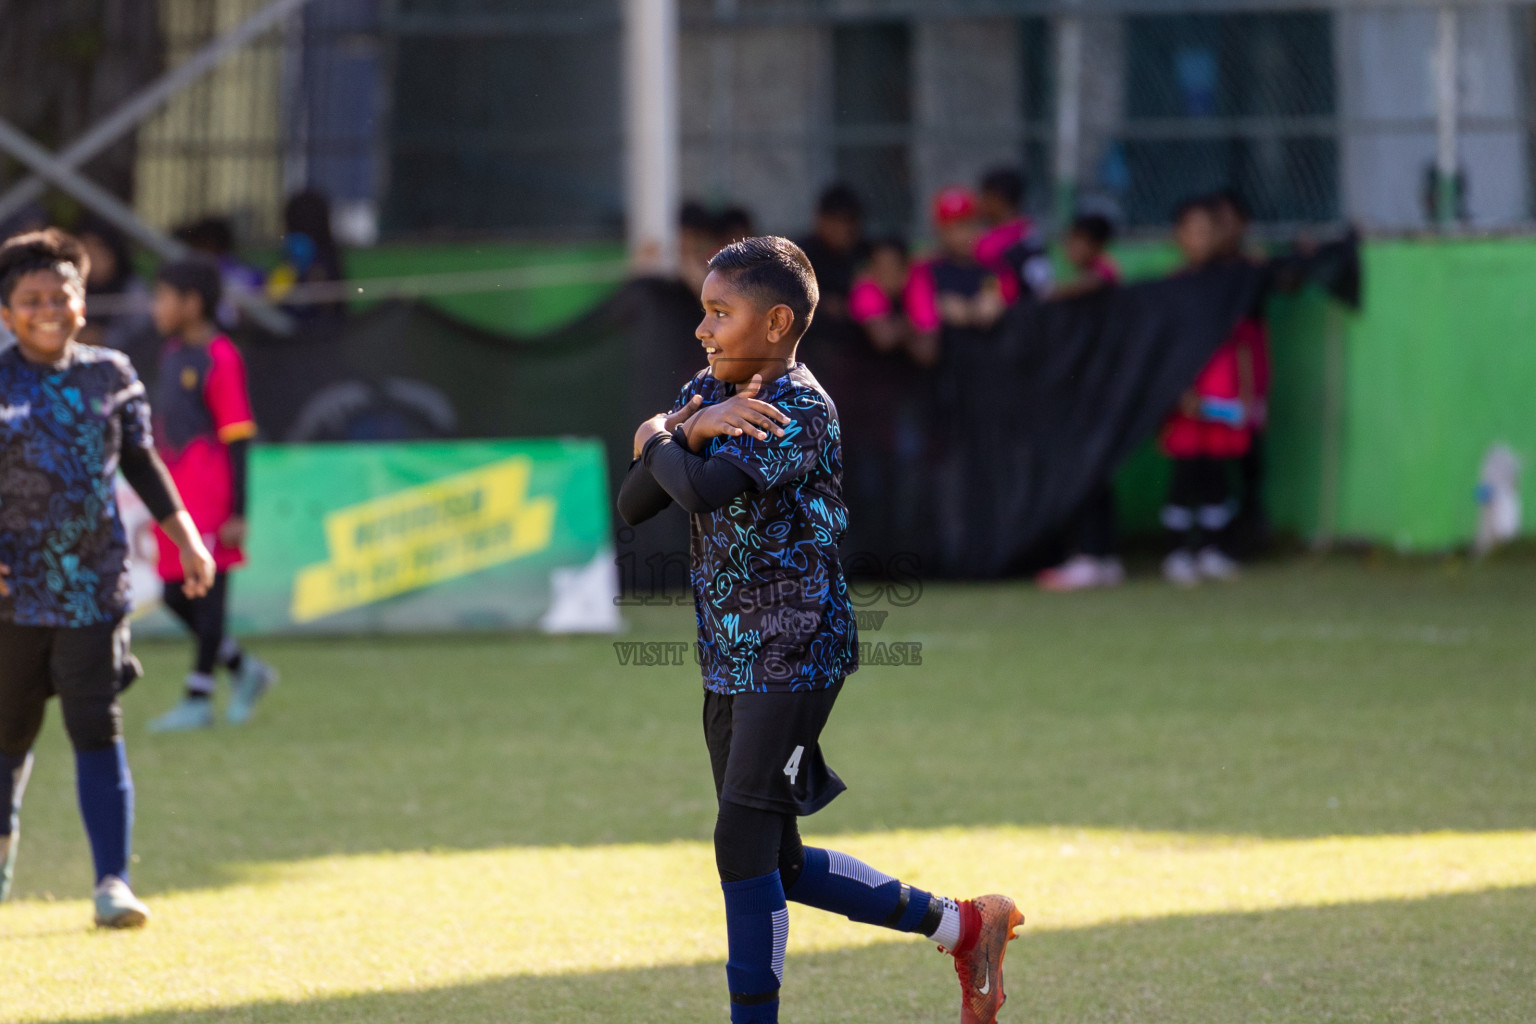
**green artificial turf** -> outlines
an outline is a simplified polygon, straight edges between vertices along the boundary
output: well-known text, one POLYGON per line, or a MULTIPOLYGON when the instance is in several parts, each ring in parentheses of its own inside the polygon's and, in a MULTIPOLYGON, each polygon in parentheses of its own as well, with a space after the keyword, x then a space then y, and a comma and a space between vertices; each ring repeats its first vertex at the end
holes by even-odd
MULTIPOLYGON (((1513 1021, 1529 1019, 1536 993, 1536 561, 1523 558, 1472 567, 1453 562, 1298 561, 1254 570, 1239 584, 1181 592, 1144 580, 1110 593, 1046 596, 1023 584, 927 586, 920 595, 866 595, 870 641, 921 642, 921 666, 872 666, 849 681, 823 742, 850 791, 803 826, 808 838, 834 835, 933 886, 1007 883, 1032 918, 1010 956, 1008 1021, 1513 1021)), ((89 857, 75 810, 70 755, 53 709, 28 794, 14 905, 0 906, 0 1020, 724 1021, 723 938, 708 854, 714 800, 701 740, 696 670, 619 664, 613 641, 691 639, 690 608, 630 608, 623 638, 476 637, 261 641, 252 646, 285 675, 250 727, 149 737, 144 722, 175 700, 188 652, 182 644, 139 645, 149 675, 124 698, 139 803, 134 884, 158 914, 143 934, 95 935, 86 928, 89 857), (524 905, 576 906, 606 885, 606 901, 572 918, 524 905), (270 916, 270 960, 250 958, 270 916)), ((953 1020, 954 986, 933 949, 802 912, 795 914, 783 1010, 785 1021, 953 1020)))

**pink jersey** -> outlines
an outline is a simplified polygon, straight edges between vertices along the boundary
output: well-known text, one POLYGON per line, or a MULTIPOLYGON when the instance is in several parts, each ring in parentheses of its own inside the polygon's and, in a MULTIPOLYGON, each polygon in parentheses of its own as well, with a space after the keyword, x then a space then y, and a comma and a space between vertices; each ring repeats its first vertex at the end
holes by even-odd
MULTIPOLYGON (((1252 410, 1248 410, 1249 422, 1239 426, 1195 417, 1177 409, 1166 422, 1160 437, 1161 446, 1166 455, 1176 458, 1200 457, 1231 458, 1245 455, 1251 444, 1252 410)), ((1229 401, 1243 398, 1242 391, 1240 351, 1246 346, 1251 352, 1261 331, 1254 320, 1241 321, 1200 372, 1191 388, 1198 397, 1229 401)))
POLYGON ((1033 225, 1029 218, 1019 217, 989 229, 978 241, 976 247, 976 257, 979 262, 990 267, 995 267, 1006 264, 1008 251, 1032 236, 1034 231, 1033 225))
POLYGON ((895 309, 892 299, 873 279, 867 276, 862 276, 855 280, 849 295, 849 316, 856 322, 862 324, 892 315, 895 309))

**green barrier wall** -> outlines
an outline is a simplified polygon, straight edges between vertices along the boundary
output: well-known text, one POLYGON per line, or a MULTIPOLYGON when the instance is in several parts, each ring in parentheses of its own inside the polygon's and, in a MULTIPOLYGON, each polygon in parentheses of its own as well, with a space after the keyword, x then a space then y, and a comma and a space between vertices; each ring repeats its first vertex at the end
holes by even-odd
MULTIPOLYGON (((625 259, 623 246, 614 242, 568 245, 505 244, 406 246, 387 245, 347 253, 349 275, 354 278, 383 277, 619 261, 625 259)), ((443 296, 433 300, 441 309, 467 321, 492 330, 524 334, 535 333, 558 327, 577 317, 613 291, 617 284, 598 283, 565 285, 443 296)))
POLYGON ((1344 390, 1338 519, 1339 534, 1382 541, 1404 549, 1434 549, 1462 542, 1472 537, 1477 519, 1473 493, 1481 460, 1491 442, 1509 442, 1528 467, 1522 482, 1524 508, 1536 511, 1536 306, 1536 243, 1523 239, 1377 243, 1366 249, 1364 315, 1346 318, 1343 356, 1344 390))

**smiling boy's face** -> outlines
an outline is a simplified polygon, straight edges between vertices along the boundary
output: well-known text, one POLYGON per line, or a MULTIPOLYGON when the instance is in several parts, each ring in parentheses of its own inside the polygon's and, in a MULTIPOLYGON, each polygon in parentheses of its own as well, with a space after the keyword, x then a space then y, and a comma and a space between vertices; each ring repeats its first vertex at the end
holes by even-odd
POLYGON ((751 296, 735 288, 731 275, 713 271, 705 278, 701 292, 704 315, 695 333, 704 348, 714 377, 727 383, 740 384, 748 382, 755 373, 768 380, 781 375, 794 355, 796 338, 792 336, 795 316, 788 306, 780 304, 765 308, 751 296))
POLYGON ((35 270, 22 275, 16 282, 0 314, 6 326, 14 335, 22 354, 32 362, 55 363, 62 359, 70 343, 85 325, 85 303, 84 286, 77 273, 67 273, 74 268, 66 268, 66 274, 54 269, 35 270))

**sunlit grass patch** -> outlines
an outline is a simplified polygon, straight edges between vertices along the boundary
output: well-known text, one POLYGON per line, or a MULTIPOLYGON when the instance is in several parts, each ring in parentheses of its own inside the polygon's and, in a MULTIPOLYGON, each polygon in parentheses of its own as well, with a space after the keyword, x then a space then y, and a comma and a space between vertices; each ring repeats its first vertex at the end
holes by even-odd
MULTIPOLYGON (((165 893, 154 900, 155 922, 141 934, 86 936, 87 904, 24 901, 5 908, 0 1003, 16 1021, 236 1006, 279 1000, 330 999, 372 992, 413 992, 505 978, 645 969, 724 961, 722 914, 711 849, 700 841, 671 843, 341 856, 239 867, 228 887, 165 893)), ((1399 900, 1536 885, 1536 832, 1368 836, 1281 840, 1126 831, 1006 827, 885 832, 809 839, 853 853, 913 883, 962 897, 996 890, 1015 894, 1029 918, 1028 933, 1048 933, 1183 916, 1258 912, 1399 900)), ((799 907, 792 914, 791 957, 913 939, 799 907)))

